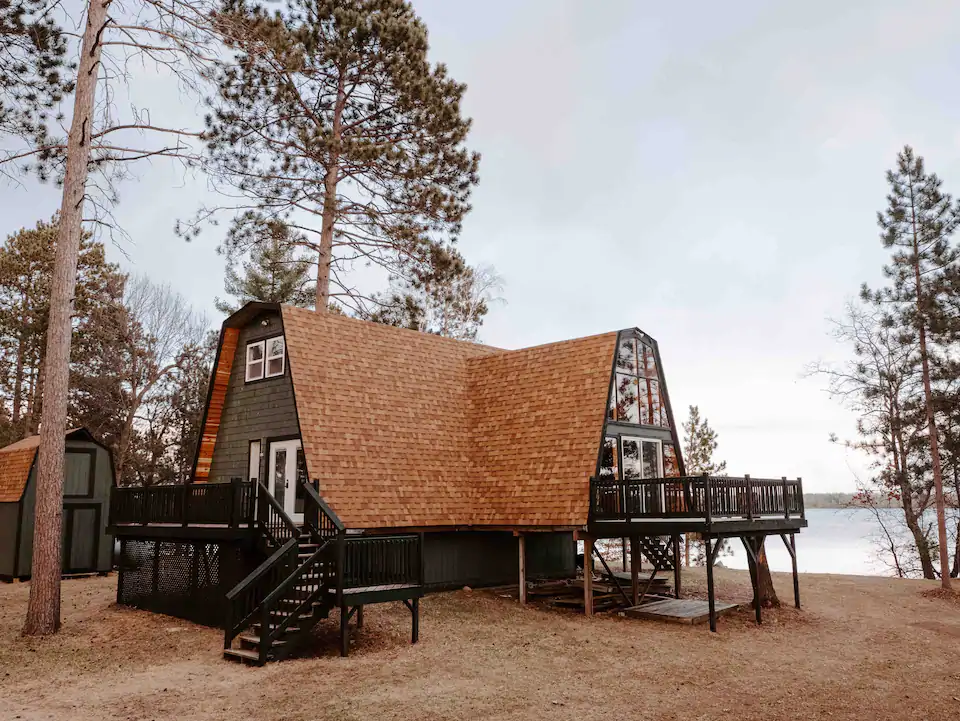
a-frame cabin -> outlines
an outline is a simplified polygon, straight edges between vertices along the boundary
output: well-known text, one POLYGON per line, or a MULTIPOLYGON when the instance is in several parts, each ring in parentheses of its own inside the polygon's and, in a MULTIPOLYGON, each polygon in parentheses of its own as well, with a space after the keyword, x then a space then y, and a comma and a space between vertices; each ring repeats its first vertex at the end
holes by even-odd
POLYGON ((693 529, 708 538, 736 535, 752 539, 771 533, 793 534, 803 525, 800 483, 686 477, 657 343, 636 328, 512 351, 276 304, 250 303, 224 321, 191 484, 115 489, 110 526, 123 542, 118 601, 225 626, 227 655, 259 662, 289 654, 314 623, 339 607, 343 653, 347 651, 347 622, 368 603, 402 599, 411 610, 416 641, 419 597, 427 590, 576 575, 577 539, 585 541, 588 572, 593 538, 628 537, 658 570, 679 569, 678 534, 693 529))

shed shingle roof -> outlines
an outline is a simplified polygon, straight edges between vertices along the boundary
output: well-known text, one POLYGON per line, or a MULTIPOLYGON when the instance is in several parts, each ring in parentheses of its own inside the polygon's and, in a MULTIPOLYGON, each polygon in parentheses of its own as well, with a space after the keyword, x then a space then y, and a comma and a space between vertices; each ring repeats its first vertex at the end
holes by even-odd
POLYGON ((612 333, 515 351, 508 351, 329 314, 283 306, 282 313, 305 456, 311 477, 318 479, 321 493, 348 528, 481 525, 581 525, 587 520, 588 478, 594 469, 604 416, 616 335, 612 333))
MULTIPOLYGON (((29 478, 30 473, 40 442, 40 436, 35 434, 0 449, 0 503, 9 502, 16 502, 20 500, 29 478)), ((67 429, 65 436, 69 438, 75 436, 93 440, 84 428, 67 429)))

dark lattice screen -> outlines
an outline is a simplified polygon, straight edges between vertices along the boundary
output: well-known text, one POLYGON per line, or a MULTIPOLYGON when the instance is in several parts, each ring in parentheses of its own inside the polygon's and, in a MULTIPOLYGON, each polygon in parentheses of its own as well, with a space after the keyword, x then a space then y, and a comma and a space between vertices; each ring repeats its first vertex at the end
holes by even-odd
POLYGON ((118 593, 118 603, 179 617, 207 625, 220 626, 224 624, 224 596, 243 576, 244 560, 236 545, 209 543, 197 541, 164 541, 128 539, 122 541, 118 593))

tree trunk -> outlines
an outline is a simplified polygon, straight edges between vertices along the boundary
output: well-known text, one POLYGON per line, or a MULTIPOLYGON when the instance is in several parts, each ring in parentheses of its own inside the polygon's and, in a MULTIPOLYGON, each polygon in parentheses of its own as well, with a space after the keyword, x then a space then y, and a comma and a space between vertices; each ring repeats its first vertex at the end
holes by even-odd
POLYGON ((890 401, 891 417, 891 426, 894 468, 900 493, 900 500, 904 513, 905 522, 913 538, 920 562, 923 575, 925 579, 935 579, 936 575, 933 564, 930 545, 920 523, 920 516, 914 506, 913 492, 907 476, 904 442, 902 436, 899 404, 892 397, 890 401))
POLYGON ((774 587, 765 549, 765 538, 759 550, 756 570, 758 581, 758 597, 753 600, 755 604, 759 603, 763 607, 780 607, 781 605, 774 587))
POLYGON ((27 635, 48 635, 56 632, 60 626, 61 545, 65 440, 67 413, 72 310, 76 283, 83 209, 90 153, 89 138, 91 131, 101 48, 100 33, 106 21, 110 0, 91 0, 87 9, 87 20, 81 45, 72 122, 67 144, 67 156, 59 228, 54 261, 43 381, 44 413, 37 466, 37 481, 32 573, 29 601, 23 633, 27 635))
POLYGON ((926 344, 926 330, 922 307, 922 296, 920 290, 920 274, 919 263, 914 265, 917 288, 919 330, 919 342, 926 415, 932 464, 936 507, 941 584, 944 589, 951 590, 948 538, 946 528, 946 517, 941 464, 939 453, 939 443, 932 405, 932 396, 929 367, 929 362, 926 344))
POLYGON ((21 329, 19 335, 15 368, 14 389, 13 398, 12 421, 14 425, 18 424, 21 418, 21 413, 23 409, 23 388, 24 362, 25 350, 24 346, 25 340, 24 336, 26 335, 22 327, 23 320, 21 318, 21 329))
POLYGON ((332 251, 334 228, 338 213, 337 191, 342 127, 342 117, 346 101, 345 84, 345 71, 341 70, 339 74, 336 104, 334 110, 331 132, 331 146, 324 181, 324 202, 322 214, 321 239, 319 252, 315 304, 315 312, 325 312, 329 309, 330 282, 330 269, 333 255, 332 251))

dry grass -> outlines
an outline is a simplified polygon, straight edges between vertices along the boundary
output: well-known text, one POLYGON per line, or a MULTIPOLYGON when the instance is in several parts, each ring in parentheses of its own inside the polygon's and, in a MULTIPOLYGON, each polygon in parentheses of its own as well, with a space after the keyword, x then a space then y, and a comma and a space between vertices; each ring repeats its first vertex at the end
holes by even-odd
MULTIPOLYGON (((277 719, 530 719, 545 715, 552 719, 729 719, 775 721, 786 719, 951 719, 960 717, 960 609, 953 602, 921 595, 933 584, 861 577, 803 576, 801 586, 805 610, 767 611, 763 627, 754 626, 749 610, 721 619, 719 635, 706 630, 609 616, 588 620, 576 614, 520 605, 495 593, 463 592, 428 597, 423 601, 421 644, 408 645, 409 617, 401 605, 371 607, 350 659, 336 657, 336 618, 324 622, 317 637, 316 657, 253 669, 221 661, 221 633, 171 618, 113 606, 116 577, 71 581, 64 583, 64 630, 55 638, 40 640, 19 637, 29 586, 0 586, 0 719, 239 719, 251 721, 277 719)), ((719 571, 720 597, 735 600, 749 597, 746 573, 719 571)), ((702 576, 696 570, 685 577, 689 593, 702 593, 702 576)), ((787 576, 775 576, 785 601, 791 587, 787 576)))

